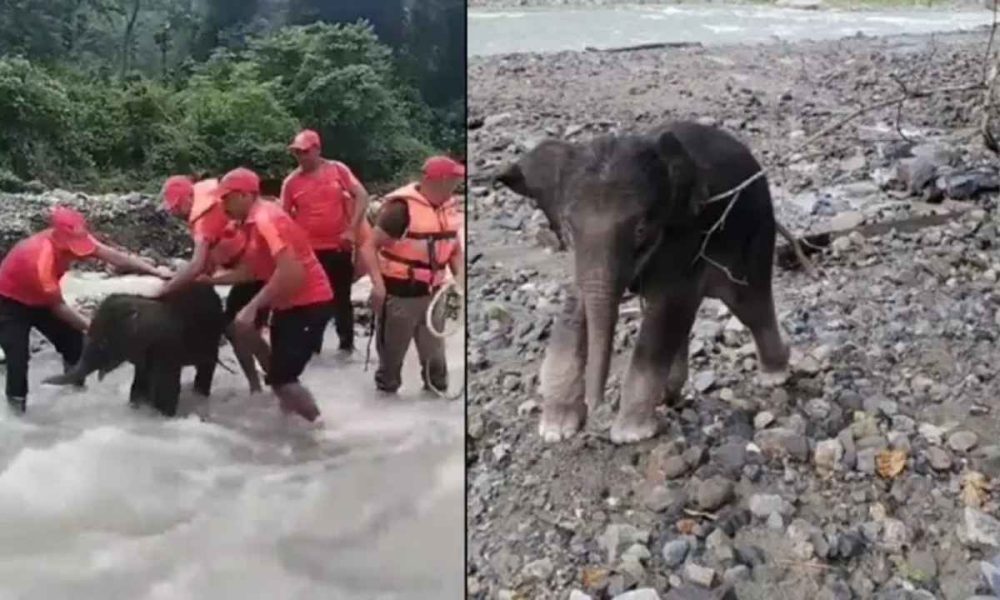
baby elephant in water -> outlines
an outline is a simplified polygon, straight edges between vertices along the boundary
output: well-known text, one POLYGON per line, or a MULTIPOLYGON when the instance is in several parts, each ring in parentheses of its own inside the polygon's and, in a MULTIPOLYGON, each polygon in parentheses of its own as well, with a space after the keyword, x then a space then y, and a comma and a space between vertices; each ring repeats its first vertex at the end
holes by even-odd
POLYGON ((678 396, 687 378, 689 334, 703 296, 721 299, 753 334, 762 371, 768 379, 785 376, 790 353, 780 334, 775 314, 771 285, 776 225, 767 180, 762 174, 733 194, 724 195, 762 170, 746 146, 722 130, 688 122, 674 122, 646 135, 608 136, 577 144, 547 139, 498 174, 497 180, 518 194, 534 199, 573 251, 577 297, 571 298, 554 330, 541 367, 540 390, 544 400, 539 432, 546 441, 557 441, 571 436, 583 426, 588 412, 603 398, 620 302, 628 288, 643 298, 642 322, 622 389, 619 410, 611 430, 611 441, 625 444, 654 436, 657 428, 655 408, 659 402, 678 396))
POLYGON ((195 391, 205 396, 209 395, 225 323, 221 299, 210 285, 196 284, 159 299, 127 294, 113 294, 104 299, 95 313, 88 331, 80 361, 66 374, 46 379, 45 383, 60 385, 82 385, 89 374, 97 370, 100 379, 126 361, 134 364, 135 372, 130 394, 130 404, 149 403, 164 415, 174 416, 177 410, 182 367, 194 365, 197 369, 194 384, 195 391))

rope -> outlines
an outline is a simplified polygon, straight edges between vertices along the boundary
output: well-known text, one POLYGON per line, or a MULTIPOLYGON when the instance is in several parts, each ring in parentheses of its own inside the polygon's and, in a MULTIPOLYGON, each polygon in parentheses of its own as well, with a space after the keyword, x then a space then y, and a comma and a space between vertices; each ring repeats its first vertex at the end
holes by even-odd
MULTIPOLYGON (((433 316, 435 308, 442 298, 446 298, 448 293, 453 287, 460 296, 463 290, 459 290, 455 281, 451 280, 443 285, 434 295, 425 313, 425 323, 428 330, 435 338, 444 339, 460 332, 464 318, 465 306, 463 301, 460 308, 459 317, 456 321, 457 326, 448 331, 446 322, 442 330, 437 330, 433 322, 433 316)), ((447 390, 441 390, 436 388, 430 376, 430 361, 424 364, 424 379, 428 387, 438 396, 447 400, 458 400, 463 398, 466 385, 465 378, 455 394, 448 394, 447 390)))

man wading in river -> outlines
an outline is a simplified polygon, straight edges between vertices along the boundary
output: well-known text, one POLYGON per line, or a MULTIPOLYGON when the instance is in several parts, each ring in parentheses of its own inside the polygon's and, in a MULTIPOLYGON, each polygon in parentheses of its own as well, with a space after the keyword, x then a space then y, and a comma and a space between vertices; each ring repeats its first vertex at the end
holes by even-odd
POLYGON ((314 421, 321 415, 312 393, 298 381, 310 359, 332 315, 333 293, 326 276, 315 255, 304 232, 278 204, 260 199, 260 180, 252 170, 239 168, 226 174, 221 180, 216 192, 228 216, 239 224, 247 234, 247 247, 236 269, 207 279, 211 283, 222 285, 257 279, 266 281, 265 285, 235 317, 235 330, 242 343, 258 347, 267 346, 253 326, 258 310, 269 307, 273 310, 270 333, 271 351, 266 381, 278 396, 283 411, 296 413, 309 421, 314 421))
MULTIPOLYGON (((334 293, 335 313, 334 317, 342 354, 351 354, 354 349, 353 309, 350 296, 354 270, 354 249, 356 237, 368 206, 368 192, 345 164, 321 157, 321 137, 313 130, 302 130, 289 146, 299 165, 284 181, 280 193, 282 207, 307 233, 310 243, 328 278, 334 293)), ((320 338, 316 353, 321 352, 322 342, 320 338)))
MULTIPOLYGON (((226 214, 217 195, 218 179, 205 179, 195 183, 188 177, 176 175, 165 180, 162 192, 165 207, 168 212, 187 221, 194 246, 194 251, 190 261, 156 295, 161 296, 177 290, 194 281, 201 275, 210 274, 218 268, 232 268, 241 256, 246 244, 245 234, 226 214)), ((252 393, 259 392, 261 387, 252 349, 240 344, 234 332, 232 322, 241 309, 257 294, 264 285, 264 281, 249 281, 233 285, 226 299, 225 313, 230 323, 226 331, 240 366, 248 380, 252 393)), ((267 324, 268 310, 263 308, 256 316, 255 324, 258 330, 267 324)), ((258 345, 256 358, 266 370, 269 366, 266 355, 258 345)))
POLYGON ((173 275, 169 270, 158 268, 138 257, 120 252, 97 241, 88 231, 85 218, 78 211, 65 207, 56 207, 51 214, 50 227, 19 242, 7 253, 0 265, 0 344, 6 356, 6 395, 9 405, 19 413, 25 412, 28 389, 29 335, 32 327, 38 329, 52 344, 62 357, 66 371, 79 360, 83 345, 83 334, 89 326, 88 321, 64 301, 60 287, 60 280, 74 262, 94 258, 123 269, 167 279, 173 275))
MULTIPOLYGON (((462 220, 452 196, 465 175, 464 166, 446 157, 432 157, 425 162, 421 181, 406 186, 388 195, 381 208, 371 238, 362 248, 367 262, 374 263, 376 253, 379 267, 369 274, 372 281, 372 303, 376 316, 376 345, 379 357, 379 365, 375 375, 376 387, 382 392, 395 393, 401 385, 401 368, 411 341, 415 341, 421 366, 425 389, 447 390, 448 378, 444 341, 431 333, 426 324, 426 313, 435 293, 443 286, 449 266, 460 290, 464 290, 464 258, 458 238, 462 220)), ((444 313, 442 304, 434 318, 434 326, 443 329, 444 313)))

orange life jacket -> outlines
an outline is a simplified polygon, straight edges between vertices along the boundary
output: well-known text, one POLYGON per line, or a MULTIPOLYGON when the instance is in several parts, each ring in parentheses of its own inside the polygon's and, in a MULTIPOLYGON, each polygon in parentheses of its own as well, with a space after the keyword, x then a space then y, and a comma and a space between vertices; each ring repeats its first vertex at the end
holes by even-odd
POLYGON ((379 251, 379 264, 383 277, 421 282, 436 288, 444 283, 449 262, 459 247, 458 234, 463 224, 458 204, 452 199, 436 208, 416 190, 416 184, 410 184, 388 195, 385 201, 404 200, 408 209, 409 225, 401 238, 385 244, 379 251))

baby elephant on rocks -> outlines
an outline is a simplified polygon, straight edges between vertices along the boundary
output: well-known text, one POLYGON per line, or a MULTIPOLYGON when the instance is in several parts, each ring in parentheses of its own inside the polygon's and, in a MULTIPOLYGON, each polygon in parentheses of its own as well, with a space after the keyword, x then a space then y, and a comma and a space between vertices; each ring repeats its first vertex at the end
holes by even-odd
POLYGON ((544 400, 539 432, 546 441, 559 441, 576 433, 604 394, 620 301, 628 288, 643 298, 642 323, 623 385, 619 410, 610 432, 613 443, 631 443, 656 434, 655 405, 678 396, 687 378, 689 334, 703 297, 719 298, 753 334, 764 379, 773 381, 785 377, 790 353, 778 329, 771 286, 776 225, 767 180, 761 174, 735 193, 724 195, 762 170, 746 146, 722 130, 688 122, 673 122, 647 135, 608 136, 577 144, 547 139, 502 171, 496 179, 516 193, 534 199, 565 238, 574 255, 577 298, 571 298, 553 331, 540 371, 540 390, 544 400))
POLYGON ((196 284, 159 299, 129 294, 113 294, 104 299, 94 314, 79 362, 67 374, 46 379, 45 383, 60 385, 82 385, 89 374, 97 370, 100 379, 127 361, 134 365, 134 377, 130 392, 130 403, 134 406, 147 402, 165 416, 174 416, 177 410, 182 367, 194 365, 197 369, 194 384, 195 391, 204 396, 209 395, 225 323, 221 299, 210 285, 196 284))

